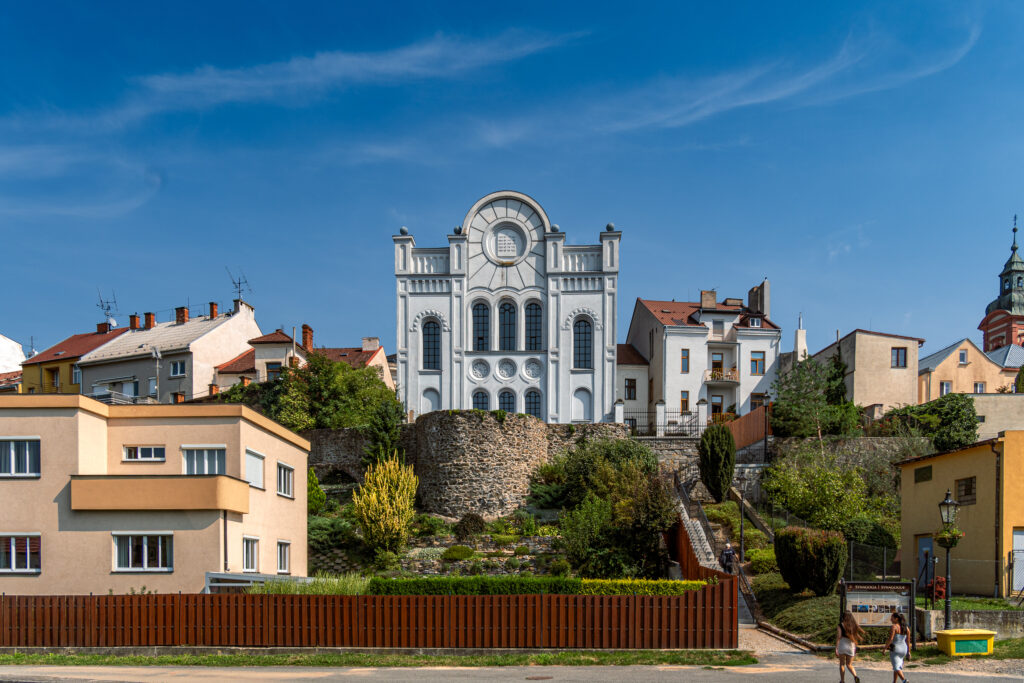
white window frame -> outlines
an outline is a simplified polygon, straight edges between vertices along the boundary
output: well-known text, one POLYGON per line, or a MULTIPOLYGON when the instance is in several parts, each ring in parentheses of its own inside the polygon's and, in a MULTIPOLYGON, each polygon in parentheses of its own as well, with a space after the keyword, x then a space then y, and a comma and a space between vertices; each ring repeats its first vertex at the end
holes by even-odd
POLYGON ((224 444, 184 444, 180 447, 182 455, 182 473, 191 476, 216 475, 226 475, 226 458, 227 446, 224 444), (204 467, 204 472, 189 473, 187 451, 205 451, 202 460, 204 467), (224 472, 209 472, 209 464, 212 457, 216 459, 215 455, 210 454, 214 451, 224 451, 224 472))
POLYGON ((11 561, 11 568, 6 568, 0 567, 0 575, 15 574, 40 574, 42 562, 41 535, 39 532, 0 532, 0 538, 8 539, 8 546, 7 550, 11 561), (16 539, 29 539, 36 538, 40 539, 40 558, 39 562, 40 566, 36 568, 29 567, 30 561, 29 547, 26 542, 25 564, 25 568, 18 568, 15 547, 16 539))
POLYGON ((761 319, 755 317, 749 319, 749 326, 752 328, 761 328, 762 324, 761 319))
POLYGON ((170 372, 169 376, 173 378, 182 377, 186 376, 187 372, 187 366, 186 361, 170 361, 170 372), (178 372, 178 366, 180 366, 180 372, 178 372))
POLYGON ((959 365, 968 365, 968 353, 967 349, 961 349, 959 352, 959 365))
POLYGON ((116 531, 112 533, 113 543, 113 572, 118 573, 172 573, 174 569, 174 535, 172 531, 116 531), (136 537, 143 537, 143 567, 131 567, 131 557, 129 556, 128 567, 120 567, 118 563, 119 557, 118 538, 133 538, 136 537), (169 561, 167 567, 148 567, 148 550, 149 538, 165 537, 169 538, 169 561))
POLYGON ((155 397, 157 394, 157 377, 148 377, 148 384, 149 386, 148 391, 148 395, 155 397))
POLYGON ((265 464, 266 458, 263 454, 251 449, 245 449, 245 468, 244 477, 251 487, 261 490, 265 490, 265 464), (249 466, 251 458, 259 461, 259 483, 254 483, 250 477, 249 466))
MULTIPOLYGON (((41 436, 0 436, 0 449, 7 448, 7 463, 5 469, 0 469, 0 479, 33 478, 39 478, 41 474, 42 449, 41 448, 41 436), (17 463, 14 444, 20 442, 34 442, 39 444, 39 471, 30 472, 32 459, 27 451, 25 458, 25 472, 16 472, 17 463)), ((0 456, 1 465, 3 456, 0 456)))
POLYGON ((940 397, 953 393, 952 390, 952 381, 940 381, 939 385, 940 393, 940 397))
POLYGON ((166 462, 166 447, 163 445, 124 445, 122 453, 122 462, 166 462), (129 457, 129 450, 133 450, 137 453, 135 457, 129 457), (158 449, 162 453, 158 458, 155 454, 158 449), (149 451, 150 455, 146 456, 142 453, 149 451))
POLYGON ((291 542, 279 539, 277 542, 277 556, 276 560, 277 564, 277 574, 290 574, 290 560, 291 542), (284 562, 282 566, 282 550, 284 550, 284 562))
POLYGON ((77 366, 72 366, 72 384, 77 384, 81 385, 81 369, 77 366))
POLYGON ((276 491, 279 496, 285 497, 290 499, 294 499, 295 474, 295 468, 285 463, 277 461, 277 478, 276 491), (288 472, 289 478, 288 482, 290 485, 288 491, 283 490, 281 485, 282 481, 281 476, 283 471, 288 472))
POLYGON ((259 538, 254 536, 249 536, 243 535, 242 540, 242 549, 243 573, 259 573, 259 538), (254 565, 247 564, 251 559, 254 563, 254 565), (250 558, 250 548, 253 548, 253 550, 250 558))
POLYGON ((974 393, 979 394, 984 394, 986 387, 986 382, 974 382, 974 393), (980 391, 978 390, 980 386, 980 391))

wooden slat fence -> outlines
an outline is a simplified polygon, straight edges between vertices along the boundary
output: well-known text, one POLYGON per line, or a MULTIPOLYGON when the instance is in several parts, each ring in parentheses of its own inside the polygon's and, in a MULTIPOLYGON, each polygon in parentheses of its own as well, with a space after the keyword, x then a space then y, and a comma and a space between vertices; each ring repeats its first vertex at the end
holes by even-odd
POLYGON ((772 434, 768 417, 770 408, 766 406, 762 406, 752 411, 726 423, 731 432, 737 449, 741 449, 751 445, 772 434))
POLYGON ((735 582, 729 580, 678 596, 599 596, 559 595, 453 596, 367 596, 195 594, 83 596, 0 596, 0 647, 241 646, 270 647, 449 648, 603 648, 627 649, 734 648, 738 642, 735 582))

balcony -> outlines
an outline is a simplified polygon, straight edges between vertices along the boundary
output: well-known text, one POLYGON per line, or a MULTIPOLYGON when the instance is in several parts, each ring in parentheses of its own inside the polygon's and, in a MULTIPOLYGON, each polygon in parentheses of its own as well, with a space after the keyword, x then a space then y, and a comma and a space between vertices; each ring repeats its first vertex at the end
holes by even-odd
POLYGON ((244 514, 249 512, 249 485, 246 481, 223 475, 71 475, 71 509, 78 511, 92 510, 101 511, 138 511, 223 510, 244 514))
POLYGON ((91 398, 100 402, 112 405, 154 404, 158 403, 155 397, 149 396, 136 396, 110 390, 111 391, 100 391, 86 395, 91 398))
POLYGON ((740 383, 740 375, 737 369, 734 368, 730 369, 709 369, 704 372, 704 384, 716 384, 735 385, 740 383))

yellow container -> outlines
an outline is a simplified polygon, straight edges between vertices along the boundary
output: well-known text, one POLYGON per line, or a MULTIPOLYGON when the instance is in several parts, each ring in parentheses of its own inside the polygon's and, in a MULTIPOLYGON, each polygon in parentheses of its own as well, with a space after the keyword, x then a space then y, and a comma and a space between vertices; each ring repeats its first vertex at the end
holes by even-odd
POLYGON ((995 631, 979 629, 951 629, 936 631, 939 650, 950 656, 987 655, 991 655, 993 651, 995 631))

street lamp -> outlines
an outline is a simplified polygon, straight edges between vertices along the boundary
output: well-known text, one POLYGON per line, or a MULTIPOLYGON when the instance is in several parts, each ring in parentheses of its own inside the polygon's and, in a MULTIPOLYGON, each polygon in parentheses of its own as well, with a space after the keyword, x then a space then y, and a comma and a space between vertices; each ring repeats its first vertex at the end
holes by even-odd
POLYGON ((951 611, 951 589, 950 566, 950 554, 951 548, 956 546, 960 535, 956 528, 956 521, 959 503, 951 498, 951 490, 947 489, 945 499, 938 504, 943 527, 941 533, 936 537, 936 542, 946 550, 945 598, 944 613, 945 629, 950 629, 952 624, 951 611))
POLYGON ((739 510, 740 522, 740 563, 745 562, 744 521, 745 523, 744 504, 745 491, 748 479, 745 472, 740 472, 735 478, 738 485, 740 496, 739 510))

